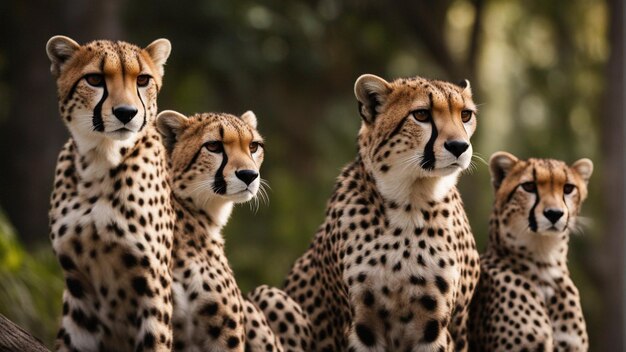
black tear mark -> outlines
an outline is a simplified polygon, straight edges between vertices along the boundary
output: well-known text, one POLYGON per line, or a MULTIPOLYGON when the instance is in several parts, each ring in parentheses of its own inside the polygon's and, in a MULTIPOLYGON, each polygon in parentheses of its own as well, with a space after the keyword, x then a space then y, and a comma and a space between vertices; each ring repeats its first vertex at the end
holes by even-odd
POLYGON ((137 86, 137 94, 142 105, 143 109, 143 121, 139 131, 143 130, 147 123, 147 116, 145 104, 142 98, 139 90, 139 86, 137 86))
POLYGON ((438 133, 436 125, 432 116, 432 108, 433 106, 432 93, 429 93, 429 97, 430 105, 429 112, 431 115, 430 120, 432 132, 431 130, 431 136, 424 149, 423 159, 421 163, 422 168, 428 170, 434 170, 436 161, 435 159, 434 148, 434 144, 438 136, 438 133))
MULTIPOLYGON (((102 106, 104 102, 108 96, 108 93, 105 79, 103 86, 103 95, 101 99, 95 107, 93 112, 92 123, 94 131, 102 132, 105 130, 103 121, 102 116, 102 106)), ((104 72, 104 57, 100 64, 101 73, 104 72)))
MULTIPOLYGON (((532 193, 534 193, 536 197, 535 202, 531 209, 530 208, 529 219, 529 226, 532 231, 535 232, 537 231, 537 223, 535 215, 535 209, 538 204, 540 200, 539 192, 538 191, 538 187, 535 187, 535 191, 532 193)), ((533 168, 533 181, 536 185, 536 170, 537 169, 533 168)))
MULTIPOLYGON (((221 151, 223 157, 222 162, 215 175, 213 186, 214 192, 218 194, 226 194, 227 186, 224 178, 223 171, 228 161, 228 157, 225 150, 221 151)), ((220 133, 223 134, 223 132, 220 133)))

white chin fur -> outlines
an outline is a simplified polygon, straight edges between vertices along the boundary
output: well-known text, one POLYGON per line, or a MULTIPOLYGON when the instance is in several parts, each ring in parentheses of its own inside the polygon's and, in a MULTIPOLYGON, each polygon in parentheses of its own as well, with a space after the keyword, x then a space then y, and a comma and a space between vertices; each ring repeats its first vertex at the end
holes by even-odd
POLYGON ((126 130, 115 130, 117 131, 105 132, 103 133, 109 138, 115 140, 121 141, 126 140, 135 136, 137 133, 136 131, 126 130))
POLYGON ((254 197, 254 193, 248 190, 234 194, 231 194, 225 195, 226 198, 235 203, 244 203, 249 201, 254 197))

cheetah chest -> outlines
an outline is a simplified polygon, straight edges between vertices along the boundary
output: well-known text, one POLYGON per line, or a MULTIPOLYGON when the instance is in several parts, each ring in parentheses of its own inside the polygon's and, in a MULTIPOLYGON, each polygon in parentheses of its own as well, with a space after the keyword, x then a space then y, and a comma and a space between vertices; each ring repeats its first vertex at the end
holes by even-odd
POLYGON ((345 246, 344 281, 348 284, 350 297, 356 307, 355 311, 356 319, 382 319, 385 323, 385 330, 394 330, 393 326, 405 327, 408 335, 414 335, 410 330, 424 314, 431 315, 437 319, 442 319, 450 315, 461 275, 457 255, 455 241, 454 220, 448 217, 433 216, 431 212, 427 218, 423 212, 407 212, 401 216, 391 213, 390 220, 373 229, 361 229, 352 233, 345 246))

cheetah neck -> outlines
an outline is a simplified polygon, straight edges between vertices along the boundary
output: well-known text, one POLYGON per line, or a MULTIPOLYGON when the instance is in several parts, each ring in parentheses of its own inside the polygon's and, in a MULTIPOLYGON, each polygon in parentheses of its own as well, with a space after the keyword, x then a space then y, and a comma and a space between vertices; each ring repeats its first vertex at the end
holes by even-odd
POLYGON ((375 195, 381 202, 385 204, 386 214, 391 225, 401 228, 408 228, 412 227, 423 228, 429 220, 423 214, 433 208, 436 204, 460 201, 455 185, 458 177, 458 173, 442 177, 422 178, 405 182, 398 180, 390 187, 388 182, 374 181, 374 178, 368 170, 366 165, 358 159, 354 165, 354 174, 346 177, 353 180, 365 190, 360 193, 375 195))
POLYGON ((416 179, 410 175, 403 178, 395 178, 391 179, 382 177, 376 178, 376 186, 379 192, 386 200, 400 204, 410 204, 416 208, 422 208, 429 204, 441 202, 455 187, 457 182, 460 171, 445 176, 429 177, 420 177, 416 179))
POLYGON ((81 138, 81 136, 73 137, 77 152, 75 156, 75 162, 78 176, 85 182, 100 181, 113 169, 123 164, 125 158, 135 150, 140 147, 140 141, 146 137, 148 128, 146 128, 134 137, 123 140, 116 140, 100 136, 93 138, 81 138))
POLYGON ((201 223, 205 231, 212 237, 216 239, 222 239, 221 232, 222 228, 226 225, 233 209, 234 204, 232 201, 220 198, 214 197, 204 201, 200 201, 192 197, 184 198, 187 200, 182 200, 178 197, 174 196, 176 202, 178 203, 196 218, 202 220, 201 223))
POLYGON ((488 250, 500 257, 505 258, 518 258, 518 262, 526 264, 531 264, 539 269, 554 268, 567 271, 567 260, 569 231, 557 234, 540 234, 524 229, 517 231, 504 224, 506 223, 502 217, 494 216, 490 223, 490 230, 488 246, 488 250), (514 243, 510 242, 515 239, 514 243))

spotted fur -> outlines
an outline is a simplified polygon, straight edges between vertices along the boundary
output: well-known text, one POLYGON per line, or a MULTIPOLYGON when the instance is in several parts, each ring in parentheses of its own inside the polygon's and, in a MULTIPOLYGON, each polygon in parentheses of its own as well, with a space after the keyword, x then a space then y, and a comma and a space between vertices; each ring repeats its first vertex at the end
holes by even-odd
POLYGON ((459 173, 469 166, 472 152, 469 140, 476 127, 475 107, 468 81, 458 85, 416 77, 389 82, 372 75, 363 75, 355 83, 355 92, 363 121, 358 138, 358 157, 341 172, 327 207, 325 220, 307 251, 294 265, 285 283, 285 291, 297 301, 311 318, 317 351, 447 351, 467 349, 466 331, 467 309, 479 275, 478 256, 460 196, 455 187, 459 173))
POLYGON ((310 329, 301 328, 295 323, 308 322, 294 302, 276 289, 262 287, 254 291, 250 301, 244 300, 225 255, 221 230, 228 220, 234 204, 248 201, 257 194, 261 183, 259 171, 264 156, 263 141, 256 128, 257 123, 255 115, 250 111, 239 117, 226 114, 198 114, 189 118, 172 111, 161 112, 158 118, 158 126, 170 151, 173 199, 177 217, 175 231, 172 269, 174 281, 174 351, 299 351, 289 348, 283 348, 283 343, 289 346, 292 341, 300 343, 301 338, 293 333, 311 335, 310 329), (288 327, 282 320, 289 318, 293 320, 288 327))
POLYGON ((475 351, 588 351, 588 339, 578 291, 570 277, 567 262, 569 233, 575 226, 578 214, 587 194, 587 183, 592 173, 593 165, 589 159, 582 159, 569 166, 561 161, 549 159, 520 160, 508 153, 500 152, 491 156, 490 167, 496 196, 490 226, 489 239, 486 252, 481 256, 481 274, 480 283, 471 306, 471 348, 475 351))
POLYGON ((47 53, 52 63, 51 70, 57 81, 60 114, 71 135, 58 158, 49 216, 53 249, 63 269, 66 286, 63 296, 63 315, 55 349, 62 351, 170 351, 172 344, 171 319, 172 312, 169 266, 172 239, 173 214, 170 202, 164 148, 154 125, 157 108, 157 94, 162 83, 163 66, 170 52, 169 40, 159 39, 143 49, 124 42, 96 41, 82 46, 67 37, 55 36, 47 43, 47 53))

